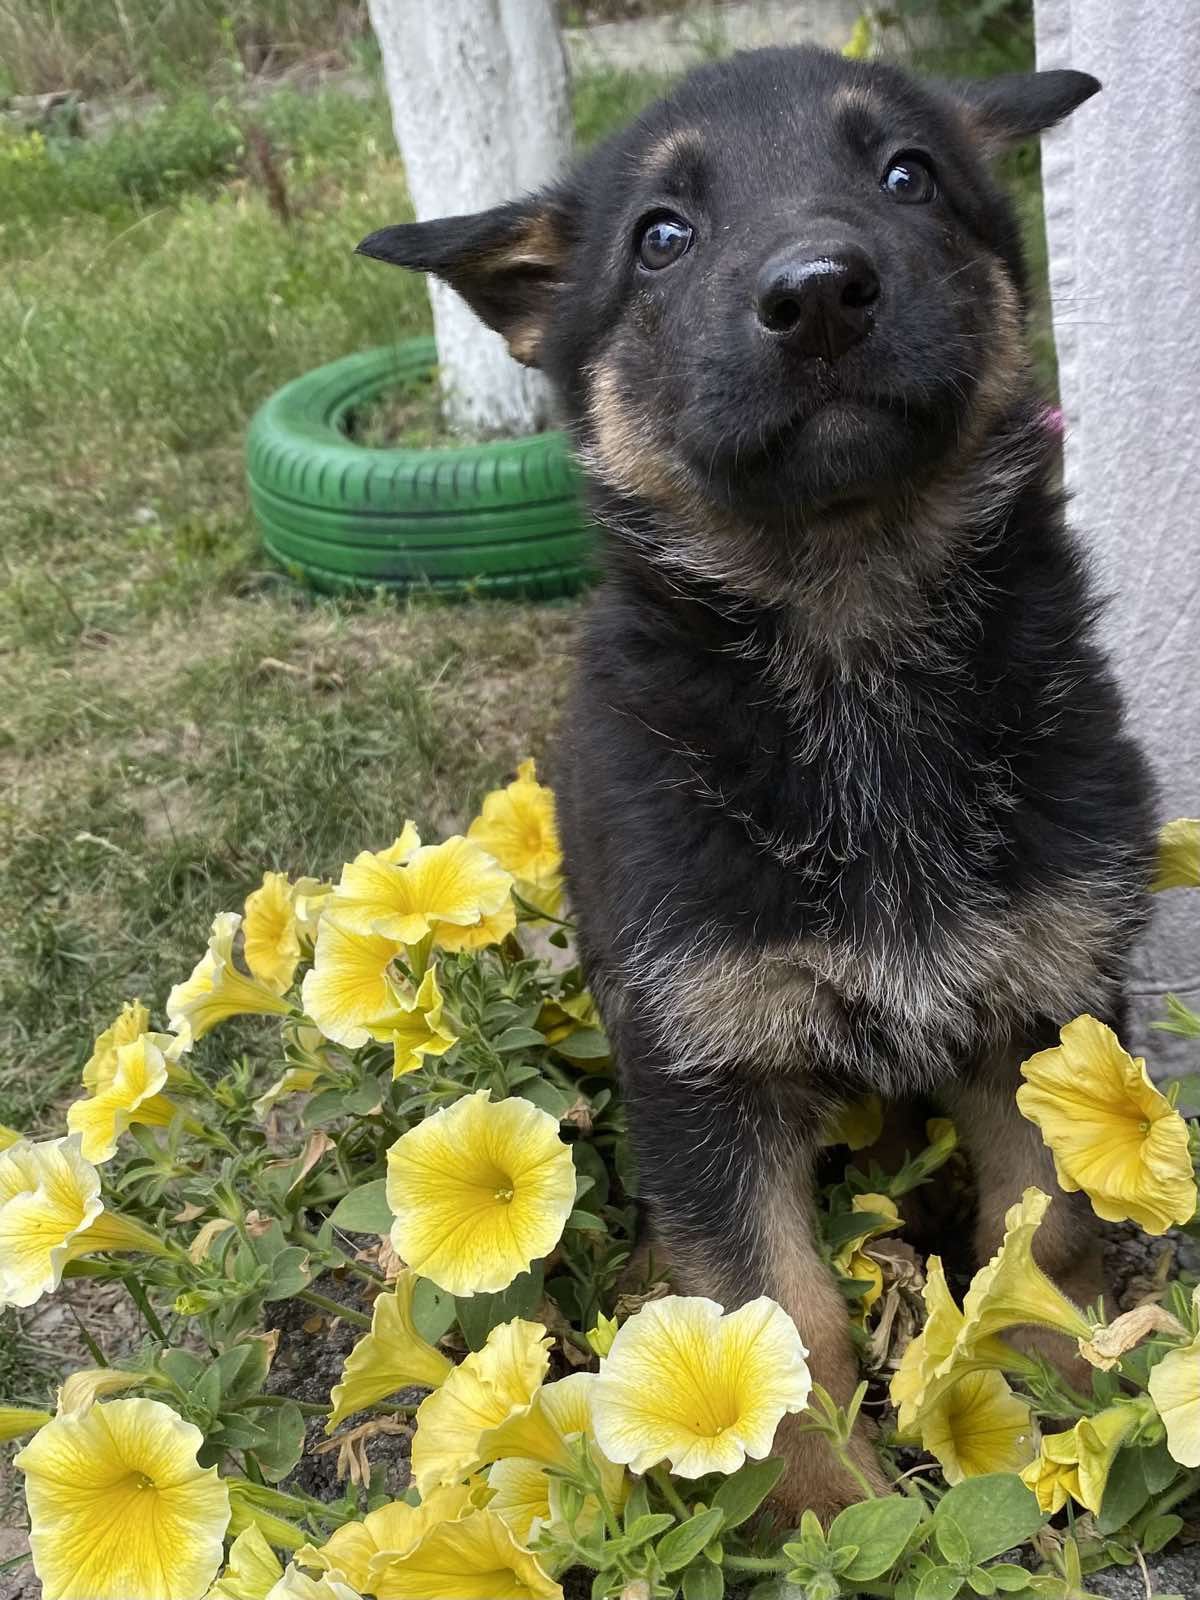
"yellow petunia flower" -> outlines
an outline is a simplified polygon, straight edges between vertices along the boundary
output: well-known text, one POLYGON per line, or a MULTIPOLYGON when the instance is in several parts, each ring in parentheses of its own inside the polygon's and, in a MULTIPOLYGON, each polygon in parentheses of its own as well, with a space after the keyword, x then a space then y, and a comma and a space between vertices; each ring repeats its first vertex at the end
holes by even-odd
POLYGON ((443 1018, 444 1001, 437 979, 436 970, 431 966, 426 971, 411 1005, 404 1004, 389 1020, 388 1025, 394 1048, 393 1078, 405 1075, 421 1067, 427 1057, 441 1057, 458 1041, 458 1036, 443 1018))
POLYGON ((139 999, 125 1003, 120 1014, 110 1026, 95 1039, 92 1054, 82 1070, 83 1086, 94 1093, 99 1093, 110 1084, 117 1070, 117 1052, 122 1046, 132 1043, 150 1028, 150 1014, 139 999))
MULTIPOLYGON (((1150 1374, 1148 1386, 1151 1398, 1167 1431, 1167 1448, 1173 1460, 1186 1467, 1200 1467, 1200 1333, 1187 1345, 1174 1348, 1156 1364, 1150 1374)), ((1193 1294, 1194 1311, 1200 1318, 1200 1287, 1193 1294)))
POLYGON ((323 1067, 291 1066, 273 1082, 266 1091, 253 1102, 253 1110, 260 1121, 265 1121, 279 1099, 295 1094, 312 1092, 324 1072, 323 1067))
POLYGON ((403 835, 387 853, 363 852, 343 868, 332 907, 344 927, 362 935, 374 935, 411 946, 418 944, 442 923, 471 927, 500 911, 511 892, 512 877, 475 843, 457 835, 436 846, 419 846, 402 856, 403 835))
POLYGON ((35 1409, 16 1406, 0 1406, 0 1443, 6 1443, 38 1430, 52 1420, 50 1413, 35 1409))
POLYGON ((265 1600, 272 1589, 284 1575, 284 1569, 260 1529, 254 1525, 238 1534, 230 1549, 225 1571, 209 1590, 205 1600, 265 1600))
POLYGON ((169 1066, 165 1051, 177 1042, 166 1035, 144 1032, 131 1042, 119 1046, 114 1052, 111 1076, 106 1069, 94 1075, 95 1093, 68 1106, 67 1125, 71 1133, 80 1135, 82 1152, 86 1160, 99 1164, 114 1157, 120 1138, 132 1124, 166 1127, 179 1111, 178 1105, 162 1092, 169 1080, 169 1066))
MULTIPOLYGON (((523 1542, 528 1542, 536 1535, 536 1525, 547 1525, 552 1532, 567 1530, 559 1504, 561 1480, 547 1473, 546 1468, 567 1466, 571 1459, 570 1447, 584 1434, 591 1434, 591 1402, 596 1375, 581 1371, 538 1389, 526 1417, 515 1417, 489 1434, 489 1452, 501 1454, 488 1473, 488 1486, 494 1492, 488 1507, 504 1518, 523 1542)), ((594 1442, 589 1439, 589 1454, 599 1470, 604 1493, 610 1506, 619 1512, 625 1504, 629 1485, 624 1468, 603 1456, 594 1442)), ((603 1509, 597 1497, 587 1495, 576 1526, 584 1535, 603 1520, 603 1509)))
POLYGON ((185 1600, 204 1593, 220 1566, 230 1511, 229 1494, 215 1467, 201 1470, 196 1459, 204 1436, 163 1403, 147 1399, 124 1399, 60 1415, 44 1427, 14 1460, 24 1474, 33 1564, 47 1600, 185 1600))
POLYGON ((247 965, 253 977, 281 996, 291 985, 302 954, 300 935, 295 913, 295 891, 285 872, 264 872, 261 886, 247 897, 244 907, 243 945, 247 965))
POLYGON ((505 1521, 489 1509, 476 1510, 460 1521, 440 1523, 428 1532, 408 1555, 389 1560, 375 1579, 377 1600, 562 1600, 562 1589, 545 1571, 536 1557, 519 1544, 505 1521))
POLYGON ((0 1153, 17 1143, 25 1136, 18 1131, 0 1123, 0 1153))
POLYGON ((965 1317, 951 1294, 940 1257, 931 1255, 926 1262, 926 1281, 923 1293, 927 1315, 923 1330, 908 1345, 890 1385, 891 1398, 898 1411, 898 1427, 903 1439, 919 1438, 921 1414, 940 1401, 950 1388, 970 1373, 988 1370, 1016 1371, 1036 1375, 1037 1364, 996 1337, 977 1339, 968 1351, 958 1345, 965 1317))
POLYGON ((402 1008, 400 981, 393 964, 404 948, 391 939, 350 929, 339 915, 329 911, 322 919, 315 948, 314 964, 303 980, 302 999, 305 1011, 325 1037, 350 1049, 357 1049, 374 1039, 386 1038, 385 1021, 402 1008))
POLYGON ((558 831, 553 790, 537 782, 535 762, 526 760, 519 764, 517 780, 486 795, 481 812, 468 828, 468 837, 490 854, 516 881, 517 892, 528 902, 551 915, 558 915, 562 897, 562 850, 558 831))
POLYGON ((558 1120, 521 1097, 492 1102, 488 1090, 480 1090, 433 1114, 401 1136, 388 1150, 386 1194, 395 1219, 390 1236, 395 1252, 415 1270, 456 1296, 500 1291, 557 1245, 574 1202, 576 1179, 570 1148, 560 1139, 558 1120))
POLYGON ((718 1304, 706 1298, 671 1296, 649 1303, 622 1325, 597 1377, 592 1394, 592 1433, 605 1456, 641 1474, 664 1460, 677 1475, 692 1478, 711 1472, 732 1473, 748 1457, 766 1457, 782 1416, 805 1409, 812 1384, 805 1349, 793 1322, 776 1302, 763 1296, 726 1315, 718 1304))
POLYGON ((1182 887, 1200 887, 1200 819, 1180 818, 1169 822, 1160 829, 1157 867, 1151 886, 1153 892, 1182 887))
POLYGON ((1043 1510, 1056 1511, 1061 1509, 1068 1495, 1094 1514, 1099 1512, 1110 1470, 1119 1450, 1146 1418, 1145 1401, 1119 1403, 1091 1417, 1082 1418, 1071 1430, 1042 1436, 1040 1456, 1021 1472, 1022 1479, 1035 1494, 1043 1510))
POLYGON ((895 1202, 883 1194, 868 1193, 855 1196, 852 1201, 852 1212, 875 1214, 888 1219, 885 1223, 873 1225, 869 1232, 843 1247, 832 1259, 834 1271, 849 1279, 866 1281, 870 1286, 854 1307, 853 1320, 864 1325, 870 1311, 882 1295, 883 1275, 881 1267, 864 1248, 869 1240, 902 1226, 902 1220, 895 1202))
POLYGON ((360 1339, 345 1361, 341 1379, 331 1392, 332 1413, 325 1431, 330 1434, 342 1420, 408 1385, 439 1386, 453 1371, 453 1362, 419 1335, 412 1314, 416 1275, 406 1268, 400 1274, 392 1291, 383 1294, 375 1301, 370 1332, 360 1339))
POLYGON ((1096 1214, 1106 1221, 1133 1220, 1148 1233, 1160 1235, 1173 1225, 1188 1223, 1197 1210, 1197 1189, 1185 1121, 1150 1081, 1143 1059, 1129 1056, 1111 1029, 1085 1014, 1060 1029, 1061 1046, 1037 1053, 1021 1065, 1024 1082, 1016 1096, 1022 1115, 1037 1125, 1052 1152, 1059 1184, 1066 1192, 1085 1191, 1096 1214))
POLYGON ((596 1325, 586 1333, 587 1342, 597 1356, 604 1357, 609 1353, 619 1325, 615 1317, 609 1317, 602 1313, 598 1313, 596 1325))
POLYGON ((947 1482, 954 1485, 969 1477, 998 1472, 1019 1472, 1037 1454, 1037 1437, 1029 1405, 1014 1393, 999 1371, 989 1370, 970 1373, 952 1386, 921 1418, 921 1444, 941 1463, 947 1482))
POLYGON ((516 1319, 493 1329, 482 1349, 468 1354, 418 1409, 411 1455, 412 1474, 419 1493, 425 1499, 437 1488, 454 1485, 505 1452, 538 1455, 541 1450, 514 1450, 512 1440, 526 1444, 533 1427, 544 1428, 540 1436, 556 1446, 552 1428, 538 1419, 520 1432, 510 1424, 525 1424, 548 1368, 551 1339, 542 1325, 516 1319))
POLYGON ((300 877, 292 887, 292 909, 295 927, 301 943, 302 954, 310 955, 315 944, 321 918, 333 899, 335 885, 310 877, 300 877))
POLYGON ((289 1015, 292 1009, 289 1003, 265 985, 241 972, 234 962, 233 943, 242 921, 238 913, 220 913, 214 918, 208 949, 187 980, 173 986, 167 1000, 168 1021, 172 1031, 179 1036, 181 1047, 187 1049, 221 1022, 238 1015, 289 1015))
POLYGON ((374 1594, 379 1573, 390 1561, 407 1556, 431 1528, 443 1522, 457 1522, 474 1509, 473 1489, 465 1485, 436 1490, 417 1507, 398 1500, 369 1513, 364 1519, 342 1525, 321 1547, 306 1545, 296 1552, 297 1565, 337 1574, 356 1588, 374 1594))
POLYGON ((166 1249, 160 1240, 134 1220, 105 1211, 97 1170, 80 1154, 78 1134, 67 1138, 35 1144, 22 1141, 0 1154, 0 1305, 28 1306, 58 1287, 67 1263, 95 1251, 135 1251, 162 1255, 166 1249))
POLYGON ((958 1334, 951 1361, 976 1349, 979 1342, 1014 1326, 1037 1324, 1076 1339, 1088 1337, 1092 1329, 1081 1311, 1053 1283, 1033 1259, 1033 1239, 1051 1203, 1050 1197, 1035 1187, 1026 1188, 1022 1200, 1006 1212, 1004 1237, 998 1253, 975 1274, 963 1301, 963 1325, 958 1334))

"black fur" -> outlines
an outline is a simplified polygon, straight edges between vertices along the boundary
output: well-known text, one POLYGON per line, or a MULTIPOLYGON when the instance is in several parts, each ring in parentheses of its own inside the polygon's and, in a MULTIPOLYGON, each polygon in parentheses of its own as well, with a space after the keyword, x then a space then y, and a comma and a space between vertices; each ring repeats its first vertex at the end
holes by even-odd
MULTIPOLYGON (((609 530, 608 576, 589 613, 564 739, 559 792, 571 891, 588 966, 627 1081, 645 1194, 690 1283, 731 1302, 778 1287, 780 1246, 761 1219, 779 1183, 803 1185, 820 1122, 831 1102, 862 1090, 943 1092, 961 1106, 984 1061, 1014 1063, 1085 1008, 1115 1017, 1128 950, 1141 924, 1152 846, 1152 789, 1095 632, 1095 601, 1057 489, 1056 448, 1019 350, 1025 279, 1015 216, 984 164, 993 148, 1052 124, 1099 87, 1082 73, 1043 74, 960 87, 920 85, 899 71, 807 50, 757 52, 698 72, 552 191, 475 218, 386 230, 364 243, 368 253, 441 273, 503 332, 519 328, 560 392, 589 473, 597 519, 609 530), (882 287, 868 334, 834 362, 764 337, 752 311, 755 275, 780 247, 834 253, 852 247, 873 259, 882 287), (695 227, 694 245, 675 265, 649 273, 635 259, 640 223, 665 209, 695 227), (926 205, 898 205, 879 183, 898 151, 931 158, 939 193, 926 205), (718 1011, 748 996, 746 1028, 722 1032, 718 1011), (711 1016, 688 987, 700 972, 713 975, 711 1016), (514 239, 535 241, 514 265, 514 239)), ((1021 1137, 1011 1112, 979 1138, 1021 1137)))

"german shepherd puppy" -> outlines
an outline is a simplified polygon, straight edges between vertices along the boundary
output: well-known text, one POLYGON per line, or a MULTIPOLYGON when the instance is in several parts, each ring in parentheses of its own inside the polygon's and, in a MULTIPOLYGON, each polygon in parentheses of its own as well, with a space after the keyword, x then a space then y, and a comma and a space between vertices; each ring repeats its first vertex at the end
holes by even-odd
MULTIPOLYGON (((978 1175, 977 1255, 996 1249, 1006 1208, 1032 1183, 1057 1196, 1039 1239, 1043 1264, 1080 1303, 1099 1293, 1098 1246, 1086 1202, 1058 1193, 1048 1152, 1014 1104, 1019 1062, 1082 1011, 1117 1020, 1127 954, 1142 922, 1152 849, 1152 789, 1093 626, 1097 611, 1056 485, 1056 443, 1031 383, 1023 339, 1025 276, 1014 213, 987 170, 990 156, 1066 116, 1100 87, 1082 72, 1057 71, 945 86, 807 47, 754 52, 699 70, 550 189, 476 215, 383 229, 358 247, 369 256, 440 275, 558 388, 607 541, 607 574, 588 615, 558 778, 569 875, 588 970, 623 1072, 644 1196, 681 1286, 731 1307, 765 1292, 787 1307, 810 1348, 814 1375, 843 1403, 857 1382, 845 1305, 812 1231, 813 1154, 830 1109, 863 1091, 935 1098, 955 1118, 978 1175)), ((783 1422, 775 1446, 788 1457, 784 1505, 826 1513, 860 1494, 823 1443, 783 1422)), ((878 1484, 879 1464, 865 1437, 855 1446, 859 1468, 878 1484)))

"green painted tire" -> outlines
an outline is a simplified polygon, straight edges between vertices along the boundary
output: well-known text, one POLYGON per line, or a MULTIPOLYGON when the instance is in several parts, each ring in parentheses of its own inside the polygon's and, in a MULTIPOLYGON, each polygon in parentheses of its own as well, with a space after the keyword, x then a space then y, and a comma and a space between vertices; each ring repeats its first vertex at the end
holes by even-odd
POLYGON ((593 578, 597 538, 583 506, 581 483, 565 434, 555 431, 518 439, 431 450, 361 447, 348 436, 353 412, 383 391, 426 376, 437 364, 433 338, 423 337, 339 359, 289 383, 266 401, 251 421, 247 439, 247 469, 251 501, 269 554, 284 568, 324 592, 429 590, 455 596, 549 599, 574 593, 593 578))

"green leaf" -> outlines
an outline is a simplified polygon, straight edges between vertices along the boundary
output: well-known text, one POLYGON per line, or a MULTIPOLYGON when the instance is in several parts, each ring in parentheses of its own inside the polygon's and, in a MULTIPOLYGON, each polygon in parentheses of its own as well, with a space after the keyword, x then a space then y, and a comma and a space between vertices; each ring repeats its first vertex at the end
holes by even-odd
POLYGON ((934 1526, 935 1541, 942 1556, 949 1564, 960 1568, 972 1565, 971 1546, 962 1529, 951 1515, 946 1514, 937 1516, 934 1526))
POLYGON ((1179 1089, 1177 1106, 1186 1115, 1200 1115, 1200 1072, 1171 1080, 1164 1087, 1179 1083, 1179 1089))
POLYGON ((543 1291, 543 1265, 539 1262, 528 1272, 521 1274, 505 1290, 495 1293, 456 1298, 455 1305, 459 1325, 471 1350, 482 1349, 492 1329, 515 1318, 530 1316, 540 1303, 543 1291))
POLYGON ((627 1499, 623 1515, 623 1524, 627 1532, 638 1518, 649 1513, 649 1504, 648 1487, 645 1478, 637 1478, 634 1482, 627 1499))
POLYGON ((954 1600, 961 1592, 962 1580, 958 1574, 949 1567, 935 1566, 925 1572, 916 1588, 916 1600, 954 1600))
POLYGON ((988 1570, 980 1567, 974 1567, 966 1574, 966 1581, 971 1590, 976 1594, 983 1597, 990 1597, 996 1594, 996 1584, 988 1570))
POLYGON ((656 1537, 674 1524, 676 1520, 674 1516, 668 1513, 647 1513, 639 1516, 626 1526, 623 1542, 631 1549, 648 1540, 656 1537))
POLYGON ((571 1060, 582 1061, 606 1058, 610 1053, 610 1045, 605 1033, 600 1028, 587 1028, 576 1030, 552 1047, 555 1051, 571 1060))
POLYGON ((934 1513, 935 1530, 942 1518, 952 1517, 967 1537, 972 1562, 978 1564, 1017 1546, 1043 1526, 1048 1519, 1040 1510, 1035 1497, 1015 1474, 997 1473, 969 1479, 948 1491, 934 1513))
POLYGON ((830 1526, 828 1538, 831 1545, 854 1544, 858 1546, 857 1557, 843 1576, 861 1582, 880 1577, 897 1562, 925 1514, 925 1508, 919 1500, 902 1495, 891 1495, 853 1504, 838 1515, 830 1526))
POLYGON ((876 1229, 884 1227, 894 1229, 896 1225, 895 1219, 880 1214, 864 1212, 848 1212, 841 1215, 829 1218, 825 1226, 826 1239, 832 1248, 838 1249, 851 1242, 865 1237, 876 1229))
POLYGON ((311 1276, 308 1251, 299 1246, 290 1246, 278 1253, 272 1260, 270 1280, 264 1292, 264 1300, 269 1301, 291 1298, 308 1284, 311 1276))
MULTIPOLYGON (((586 1177, 592 1180, 593 1205, 603 1206, 609 1198, 610 1177, 607 1165, 595 1146, 588 1139, 579 1139, 572 1146, 572 1155, 579 1181, 586 1177)), ((586 1191, 578 1186, 576 1197, 578 1200, 586 1191)))
POLYGON ((1147 1524, 1143 1531, 1140 1543, 1145 1554, 1154 1554, 1163 1549, 1182 1530, 1183 1522, 1179 1516, 1172 1514, 1154 1516, 1147 1524))
POLYGON ((1135 1447, 1122 1449, 1118 1454, 1109 1473, 1097 1522, 1097 1528, 1103 1534, 1110 1534, 1125 1526, 1148 1502, 1151 1492, 1145 1480, 1143 1457, 1146 1452, 1135 1447))
POLYGON ((688 1565, 721 1529, 723 1522, 723 1511, 714 1507, 695 1515, 666 1534, 656 1548, 657 1557, 664 1572, 676 1571, 688 1565))
POLYGON ((195 1357, 180 1349, 172 1349, 163 1352, 159 1359, 159 1368, 181 1389, 186 1391, 192 1388, 203 1372, 203 1364, 195 1357))
POLYGON ((516 1026, 508 1028, 496 1038, 489 1041, 490 1047, 500 1054, 533 1047, 543 1048, 546 1043, 545 1035, 532 1028, 516 1026))
POLYGON ((565 1227, 579 1230, 603 1233, 607 1232, 607 1226, 602 1219, 584 1210, 576 1209, 569 1214, 565 1227))
POLYGON ((519 1092, 520 1096, 560 1121, 572 1104, 572 1098, 560 1088, 543 1077, 540 1076, 523 1085, 519 1092))
POLYGON ((431 1344, 435 1344, 453 1325, 457 1315, 457 1307, 453 1296, 442 1290, 429 1279, 418 1277, 414 1285, 412 1307, 413 1321, 419 1333, 431 1344))
POLYGON ((725 1585, 724 1578, 721 1568, 706 1562, 692 1566, 685 1572, 682 1587, 684 1600, 723 1600, 725 1585))
POLYGON ((305 1420, 298 1407, 291 1401, 282 1406, 270 1408, 258 1419, 267 1436, 266 1443, 255 1447, 254 1454, 264 1477, 271 1483, 277 1483, 287 1476, 298 1462, 303 1449, 305 1433, 305 1420))
POLYGON ((329 1220, 336 1227, 348 1232, 385 1235, 390 1232, 393 1218, 386 1199, 384 1179, 378 1179, 350 1191, 336 1206, 329 1220))
POLYGON ((785 1462, 779 1458, 768 1457, 761 1460, 747 1460, 744 1465, 722 1482, 713 1497, 713 1505, 724 1513, 723 1530, 735 1528, 744 1523, 760 1506, 777 1483, 785 1467, 785 1462))
POLYGON ((1143 1476, 1152 1495, 1157 1495, 1167 1488, 1179 1474, 1179 1466, 1170 1455, 1165 1440, 1155 1445, 1141 1450, 1143 1476))
POLYGON ((1024 1568, 1011 1564, 999 1564, 986 1569, 998 1590, 1005 1593, 1019 1593, 1028 1589, 1029 1574, 1024 1568))

